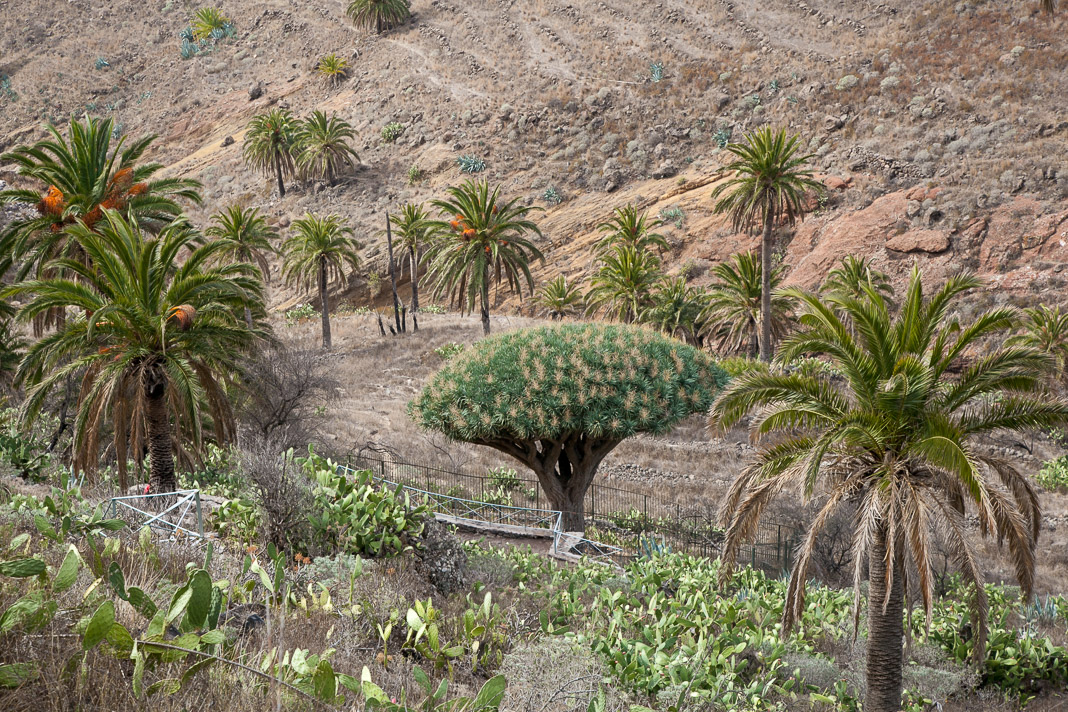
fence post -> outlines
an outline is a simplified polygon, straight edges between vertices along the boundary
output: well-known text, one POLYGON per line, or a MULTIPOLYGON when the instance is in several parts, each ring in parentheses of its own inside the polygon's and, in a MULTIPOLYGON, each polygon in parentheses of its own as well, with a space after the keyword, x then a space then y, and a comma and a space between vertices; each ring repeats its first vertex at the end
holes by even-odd
POLYGON ((385 463, 384 459, 380 461, 380 475, 381 479, 385 479, 385 463))
POLYGON ((198 530, 201 540, 204 540, 204 534, 203 517, 200 496, 200 491, 196 489, 195 496, 198 530))
POLYGON ((648 511, 648 495, 643 493, 643 518, 647 525, 649 520, 648 511))

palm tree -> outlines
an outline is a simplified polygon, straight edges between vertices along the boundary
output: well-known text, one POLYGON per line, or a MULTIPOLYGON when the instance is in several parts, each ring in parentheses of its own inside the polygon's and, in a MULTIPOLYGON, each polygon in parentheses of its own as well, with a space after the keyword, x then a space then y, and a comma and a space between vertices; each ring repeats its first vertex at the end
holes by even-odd
POLYGON ((490 192, 487 182, 468 180, 460 186, 448 188, 449 198, 431 202, 445 217, 452 216, 451 221, 437 221, 432 224, 438 235, 427 254, 428 275, 435 283, 435 296, 446 294, 463 308, 473 311, 475 300, 479 301, 484 334, 490 334, 490 310, 489 289, 491 281, 503 282, 522 297, 522 286, 525 281, 529 291, 533 293, 533 281, 529 266, 533 259, 545 259, 539 249, 525 236, 531 233, 541 236, 540 229, 527 216, 538 208, 520 205, 517 199, 500 201, 500 185, 490 192))
POLYGON ((595 246, 595 251, 600 254, 617 245, 625 245, 644 250, 655 248, 660 252, 670 249, 664 236, 651 232, 663 223, 659 218, 649 218, 645 212, 640 213, 634 205, 629 204, 615 210, 611 219, 598 225, 597 230, 606 234, 595 246))
POLYGON ((535 302, 542 307, 550 318, 554 320, 573 315, 581 311, 583 307, 584 298, 577 284, 571 283, 561 274, 552 280, 542 285, 535 296, 535 302))
POLYGON ((402 24, 411 16, 409 0, 352 0, 348 6, 346 14, 350 17, 356 26, 369 29, 373 27, 377 35, 381 34, 383 30, 402 24))
POLYGON ((299 123, 287 109, 274 109, 266 113, 254 116, 248 124, 244 138, 243 157, 247 167, 261 170, 267 176, 275 175, 280 198, 285 196, 284 178, 291 176, 296 172, 294 159, 296 135, 299 123))
POLYGON ((869 258, 847 255, 840 264, 829 272, 821 288, 823 292, 842 297, 862 298, 865 289, 872 289, 879 293, 886 299, 890 300, 895 292, 887 274, 871 266, 871 262, 869 258))
POLYGON ((812 155, 799 155, 799 136, 787 137, 785 130, 774 131, 767 126, 745 135, 745 144, 729 144, 727 148, 736 158, 723 169, 735 175, 716 187, 711 196, 715 201, 715 213, 728 213, 735 231, 751 231, 759 224, 763 227, 761 250, 763 280, 759 352, 762 360, 770 361, 772 353, 772 307, 771 303, 772 245, 773 230, 776 223, 785 222, 791 225, 805 213, 805 191, 822 191, 822 184, 812 178, 812 172, 804 167, 812 155))
MULTIPOLYGON (((21 351, 26 345, 14 328, 10 320, 14 313, 14 309, 4 301, 0 301, 0 394, 10 383, 10 378, 14 373, 21 358, 21 351)), ((0 277, 7 271, 0 262, 0 277)))
POLYGON ((1055 13, 1056 7, 1056 0, 1040 0, 1040 4, 1041 8, 1046 14, 1051 16, 1055 13))
MULTIPOLYGON (((718 349, 733 352, 745 351, 750 358, 758 356, 759 328, 763 291, 762 266, 753 252, 734 254, 729 261, 716 265, 712 271, 715 280, 710 288, 708 303, 702 320, 707 336, 718 339, 718 349)), ((778 289, 783 277, 783 268, 777 267, 772 272, 770 280, 771 294, 771 326, 773 338, 781 338, 789 328, 793 300, 778 289)))
POLYGON ((82 380, 74 429, 75 470, 94 472, 99 456, 99 436, 110 418, 121 487, 125 488, 127 453, 140 462, 147 446, 153 485, 162 492, 175 489, 175 456, 187 460, 202 448, 206 420, 216 441, 226 442, 234 436, 234 423, 227 393, 220 381, 239 371, 241 356, 257 336, 235 315, 244 305, 262 309, 262 285, 254 267, 246 263, 215 264, 222 244, 197 245, 195 232, 164 227, 157 236, 145 235, 134 221, 108 209, 92 228, 83 221, 66 228, 93 265, 66 258, 48 267, 68 276, 25 281, 7 291, 12 294, 30 294, 30 301, 19 310, 18 318, 24 322, 53 307, 74 307, 86 316, 67 320, 58 330, 34 343, 23 358, 17 374, 18 381, 29 385, 23 411, 28 426, 37 416, 49 393, 73 374, 82 380))
MULTIPOLYGON (((270 282, 270 267, 266 256, 277 252, 273 243, 278 237, 278 233, 270 226, 257 208, 243 208, 237 204, 211 216, 212 225, 206 229, 205 234, 221 244, 217 259, 221 262, 234 261, 253 264, 258 268, 265 282, 270 282)), ((250 329, 254 328, 251 309, 246 308, 245 313, 246 326, 250 329)))
POLYGON ((587 295, 588 311, 592 313, 603 307, 605 315, 630 323, 637 321, 639 317, 652 303, 652 293, 662 276, 658 257, 642 249, 628 245, 619 245, 603 257, 601 267, 591 281, 591 289, 587 295))
POLYGON ((325 178, 332 186, 340 173, 347 168, 352 170, 360 158, 347 142, 355 139, 355 133, 350 124, 334 116, 328 117, 321 111, 314 111, 309 118, 299 123, 295 133, 295 149, 297 166, 305 178, 310 177, 325 178))
MULTIPOLYGON (((402 250, 407 251, 411 285, 413 323, 416 331, 418 328, 416 315, 419 309, 418 288, 419 267, 423 249, 431 241, 434 231, 434 225, 429 214, 421 204, 407 203, 401 209, 401 213, 389 216, 394 229, 398 247, 402 250)), ((403 260, 400 267, 403 273, 403 260)))
POLYGON ((857 507, 852 552, 858 618, 861 579, 867 564, 869 583, 866 712, 897 712, 901 705, 903 610, 907 591, 918 593, 929 622, 933 602, 932 529, 946 537, 964 580, 972 588, 971 613, 975 661, 983 661, 987 630, 986 572, 978 567, 965 518, 966 509, 974 506, 982 532, 1008 541, 1012 564, 1025 598, 1031 596, 1040 515, 1037 495, 1029 479, 1008 462, 983 448, 982 439, 995 430, 1018 430, 1068 421, 1068 402, 1041 394, 1041 379, 1052 358, 1028 346, 1001 346, 987 356, 972 359, 958 377, 951 372, 984 339, 997 338, 1016 325, 1019 314, 1012 308, 994 308, 963 324, 951 314, 960 296, 980 286, 978 279, 966 274, 953 276, 931 297, 924 294, 919 271, 914 269, 900 309, 894 316, 885 297, 871 289, 859 298, 793 292, 804 308, 801 330, 783 341, 776 358, 782 366, 802 355, 824 355, 844 376, 840 385, 826 376, 768 371, 747 373, 735 379, 712 407, 711 422, 726 427, 756 408, 751 430, 757 442, 767 438, 754 460, 733 484, 720 513, 727 526, 723 573, 726 582, 741 541, 752 536, 759 518, 772 497, 785 488, 812 496, 820 482, 827 494, 796 555, 783 614, 783 631, 791 631, 804 611, 806 581, 817 535, 834 513, 848 503, 857 507))
MULTIPOLYGON (((14 281, 46 277, 45 266, 60 258, 86 260, 77 243, 70 240, 66 228, 81 220, 92 229, 108 208, 119 210, 130 216, 146 229, 157 230, 181 213, 179 198, 200 204, 199 182, 188 179, 155 177, 163 165, 156 163, 138 163, 156 136, 148 135, 127 145, 126 136, 115 139, 112 119, 87 118, 83 121, 71 121, 67 139, 51 123, 47 127, 50 137, 28 146, 22 145, 0 156, 0 162, 12 163, 20 176, 37 183, 38 187, 0 191, 0 205, 11 203, 21 204, 29 215, 13 220, 0 235, 0 254, 9 256, 15 263, 14 281)), ((48 310, 34 322, 35 333, 63 318, 60 310, 48 310)))
POLYGON ((691 345, 702 346, 707 318, 707 309, 710 298, 708 293, 700 288, 689 286, 685 277, 664 278, 659 287, 652 295, 652 302, 639 316, 640 321, 653 326, 670 336, 678 338, 691 345))
POLYGON ((1057 376, 1063 377, 1068 359, 1068 313, 1062 313, 1059 307, 1049 307, 1041 304, 1038 308, 1024 309, 1025 317, 1022 333, 1013 336, 1007 341, 1007 345, 1032 347, 1053 357, 1057 376))
POLYGON ((309 213, 293 223, 294 233, 283 245, 284 260, 283 273, 288 284, 295 284, 306 291, 317 285, 321 304, 323 349, 330 349, 332 345, 329 315, 328 289, 330 284, 343 285, 349 272, 359 268, 358 252, 359 244, 353 237, 353 229, 342 224, 342 219, 336 215, 321 217, 309 213))

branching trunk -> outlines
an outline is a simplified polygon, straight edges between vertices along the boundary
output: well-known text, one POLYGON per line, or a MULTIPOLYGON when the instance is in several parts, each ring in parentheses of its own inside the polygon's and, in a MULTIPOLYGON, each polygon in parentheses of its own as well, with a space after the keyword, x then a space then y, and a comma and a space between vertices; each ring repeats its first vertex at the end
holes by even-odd
POLYGON ((329 350, 332 346, 327 284, 327 276, 325 258, 320 258, 319 275, 319 286, 321 305, 322 329, 322 341, 324 349, 329 350))
POLYGON ((762 267, 761 282, 761 334, 759 348, 761 361, 770 362, 772 357, 771 291, 773 214, 770 206, 765 210, 761 252, 761 263, 762 267))
POLYGON ((147 433, 149 442, 150 464, 152 487, 155 492, 173 492, 177 486, 172 448, 172 439, 167 400, 166 377, 160 368, 145 376, 150 381, 145 384, 147 433))
POLYGON ((867 693, 864 702, 865 712, 898 712, 901 707, 903 653, 903 604, 904 600, 903 575, 900 555, 895 555, 894 572, 890 590, 890 597, 884 611, 883 605, 886 593, 888 568, 886 560, 887 548, 886 534, 884 530, 876 538, 869 555, 869 582, 868 621, 869 633, 867 653, 867 693))

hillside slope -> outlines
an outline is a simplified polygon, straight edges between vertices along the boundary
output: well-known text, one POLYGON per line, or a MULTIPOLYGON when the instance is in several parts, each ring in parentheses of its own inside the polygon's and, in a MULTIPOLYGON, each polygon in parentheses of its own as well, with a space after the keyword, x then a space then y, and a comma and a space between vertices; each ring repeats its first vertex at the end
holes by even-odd
POLYGON ((707 186, 721 164, 720 142, 765 122, 787 125, 808 140, 819 172, 846 186, 784 246, 794 282, 812 283, 845 251, 867 252, 898 276, 918 258, 940 269, 966 264, 991 276, 1009 272, 999 286, 1022 292, 1059 287, 1068 227, 1068 20, 1039 16, 1036 3, 987 2, 866 4, 829 0, 623 2, 602 0, 465 3, 415 0, 411 23, 377 37, 351 27, 342 0, 319 2, 226 0, 219 5, 236 23, 237 35, 209 52, 183 61, 178 36, 199 4, 169 0, 165 3, 11 0, 0 2, 0 68, 0 150, 38 138, 45 118, 61 123, 85 112, 112 115, 127 134, 159 133, 154 156, 174 172, 204 181, 206 202, 195 218, 235 201, 261 205, 282 228, 306 210, 338 212, 353 221, 375 264, 383 212, 409 200, 425 200, 461 178, 455 159, 465 153, 485 159, 485 177, 547 208, 544 219, 549 272, 586 272, 592 228, 616 206, 632 200, 652 208, 680 207, 686 217, 668 232, 676 248, 668 263, 699 275, 713 261, 752 243, 711 216, 707 186), (362 167, 339 185, 297 186, 279 201, 267 180, 242 168, 242 128, 252 115, 274 104, 301 114, 317 109, 336 112, 357 127, 362 167), (319 56, 330 51, 352 58, 353 76, 335 90, 319 84, 312 71, 319 56), (379 129, 393 120, 406 126, 396 144, 383 144, 379 129), (427 172, 426 180, 409 187, 406 172, 415 164, 427 172), (542 194, 551 185, 565 202, 548 206, 542 194), (653 82, 652 64, 662 65, 663 79, 653 82))

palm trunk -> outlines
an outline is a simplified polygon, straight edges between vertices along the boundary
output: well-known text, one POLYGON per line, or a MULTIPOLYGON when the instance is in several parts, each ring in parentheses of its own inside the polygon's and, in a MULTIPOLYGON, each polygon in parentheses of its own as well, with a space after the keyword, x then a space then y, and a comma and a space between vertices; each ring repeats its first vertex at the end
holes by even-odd
POLYGON ((389 216, 388 211, 386 214, 386 225, 387 245, 389 264, 389 272, 391 283, 393 305, 396 329, 398 334, 402 332, 399 298, 397 290, 395 262, 394 257, 389 216))
POLYGON ((484 332, 484 335, 490 335, 490 330, 489 292, 489 287, 488 283, 489 275, 488 262, 483 269, 483 278, 481 290, 481 319, 484 332))
POLYGON ((761 263, 762 267, 761 282, 761 332, 759 348, 761 361, 770 362, 772 357, 771 300, 771 280, 772 266, 771 262, 773 219, 770 207, 765 211, 761 253, 761 263))
POLYGON ((418 331, 417 315, 419 310, 418 287, 418 261, 416 257, 416 249, 412 247, 409 253, 412 302, 411 312, 413 321, 413 332, 418 331))
POLYGON ((759 323, 755 321, 750 324, 750 341, 748 349, 748 354, 750 358, 757 358, 760 350, 759 323))
POLYGON ((321 305, 322 331, 322 341, 324 349, 329 350, 332 346, 327 284, 327 278, 325 258, 320 258, 319 279, 319 286, 321 305))
POLYGON ((284 197, 285 193, 281 160, 277 159, 276 158, 275 163, 277 182, 278 189, 280 198, 284 197))
POLYGON ((887 547, 885 529, 877 535, 869 554, 869 586, 868 619, 869 635, 867 651, 867 690, 864 706, 865 712, 899 712, 901 705, 903 653, 903 605, 904 597, 902 569, 900 555, 895 555, 894 570, 889 600, 884 611, 883 605, 887 583, 887 547))
POLYGON ((250 331, 253 330, 254 327, 251 310, 247 305, 244 309, 244 316, 247 327, 250 331))
POLYGON ((172 449, 172 439, 166 397, 166 381, 163 373, 157 372, 147 376, 153 380, 145 386, 146 404, 146 415, 150 456, 150 466, 152 486, 155 492, 174 492, 177 486, 172 449))

